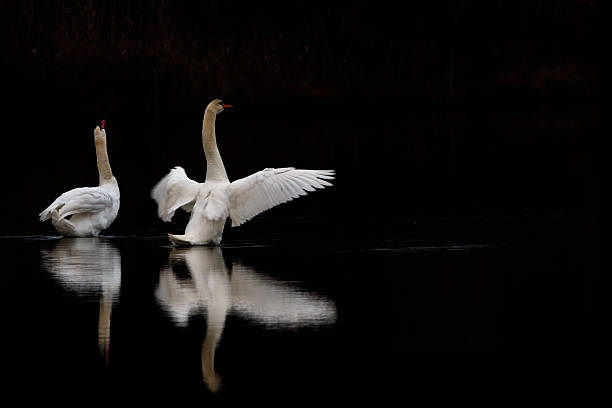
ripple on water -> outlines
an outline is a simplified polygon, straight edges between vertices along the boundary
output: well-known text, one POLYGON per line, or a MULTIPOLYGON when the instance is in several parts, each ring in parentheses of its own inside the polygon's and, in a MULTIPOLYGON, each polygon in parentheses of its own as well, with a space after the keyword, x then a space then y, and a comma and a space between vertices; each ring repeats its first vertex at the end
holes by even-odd
POLYGON ((54 241, 58 240, 62 238, 62 236, 56 235, 13 235, 11 236, 0 236, 0 240, 25 241, 54 241))

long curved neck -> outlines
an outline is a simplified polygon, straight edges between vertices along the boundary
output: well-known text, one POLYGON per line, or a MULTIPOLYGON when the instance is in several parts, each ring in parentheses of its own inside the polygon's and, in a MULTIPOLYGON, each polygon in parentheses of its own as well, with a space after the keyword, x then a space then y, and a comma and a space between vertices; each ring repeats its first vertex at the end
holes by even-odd
POLYGON ((229 181, 216 142, 215 125, 216 115, 207 110, 204 115, 202 131, 202 136, 203 146, 207 162, 207 166, 206 181, 229 181))
POLYGON ((111 180, 113 176, 109 161, 107 152, 106 139, 104 138, 96 138, 95 142, 97 161, 97 168, 98 166, 100 185, 107 181, 111 180))

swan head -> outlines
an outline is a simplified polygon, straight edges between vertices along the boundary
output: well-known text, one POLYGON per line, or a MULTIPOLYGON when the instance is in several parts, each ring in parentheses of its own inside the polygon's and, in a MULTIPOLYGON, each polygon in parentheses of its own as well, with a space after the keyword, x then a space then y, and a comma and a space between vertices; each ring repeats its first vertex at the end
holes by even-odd
POLYGON ((96 141, 101 140, 105 140, 106 136, 105 129, 105 120, 102 120, 101 124, 95 128, 94 133, 95 139, 96 141))
POLYGON ((206 109, 206 111, 213 113, 216 115, 223 111, 224 109, 233 107, 231 106, 233 105, 224 104, 222 100, 218 99, 214 99, 213 101, 209 103, 206 109))

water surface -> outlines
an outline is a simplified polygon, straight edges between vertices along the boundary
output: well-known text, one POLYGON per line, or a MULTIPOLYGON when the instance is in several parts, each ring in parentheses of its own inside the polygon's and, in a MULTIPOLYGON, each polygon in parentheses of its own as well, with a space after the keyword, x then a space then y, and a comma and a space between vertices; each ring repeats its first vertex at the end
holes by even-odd
POLYGON ((491 239, 461 239, 453 232, 404 238, 327 240, 318 244, 289 237, 281 239, 230 234, 221 247, 175 248, 160 234, 73 239, 54 236, 16 236, 0 238, 1 257, 5 260, 3 326, 7 369, 15 392, 27 399, 36 397, 35 389, 61 401, 112 401, 128 396, 152 402, 162 397, 178 401, 202 401, 221 398, 284 397, 333 397, 356 401, 365 395, 388 399, 409 392, 411 396, 443 395, 451 390, 504 389, 521 383, 521 389, 535 387, 538 377, 575 364, 588 364, 592 334, 593 286, 597 280, 599 264, 593 226, 563 222, 548 224, 548 231, 525 226, 491 239), (567 240, 579 232, 584 232, 585 240, 567 240))

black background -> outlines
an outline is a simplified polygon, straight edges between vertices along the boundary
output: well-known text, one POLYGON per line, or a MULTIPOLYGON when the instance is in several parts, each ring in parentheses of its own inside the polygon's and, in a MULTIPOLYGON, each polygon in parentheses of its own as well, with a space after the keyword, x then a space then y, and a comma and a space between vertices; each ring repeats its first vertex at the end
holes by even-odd
MULTIPOLYGON (((157 235, 156 245, 122 242, 124 290, 136 295, 119 312, 117 332, 137 336, 118 340, 117 356, 142 347, 142 367, 118 370, 119 383, 132 387, 131 375, 155 366, 155 348, 133 325, 149 298, 169 248, 159 234, 183 229, 189 215, 178 212, 171 226, 159 221, 149 190, 172 166, 182 165, 192 179, 203 181, 205 168, 200 132, 204 107, 216 97, 236 106, 217 117, 218 145, 231 181, 267 167, 331 168, 338 172, 334 187, 268 211, 238 229, 226 229, 223 242, 274 240, 270 250, 253 250, 254 265, 266 273, 284 263, 294 268, 276 272, 289 280, 293 273, 337 298, 340 312, 354 317, 326 338, 304 336, 304 342, 331 340, 344 350, 325 373, 306 362, 318 348, 303 353, 304 379, 321 375, 323 385, 354 394, 398 395, 408 384, 425 396, 452 391, 469 383, 469 390, 503 385, 497 400, 535 389, 551 377, 568 390, 587 365, 568 371, 569 365, 594 358, 596 295, 599 277, 600 141, 601 2, 597 1, 293 2, 50 1, 0 1, 0 56, 3 144, 0 158, 3 186, 1 234, 56 234, 51 224, 38 222, 38 213, 64 190, 97 184, 93 128, 106 118, 110 162, 121 188, 121 210, 106 235, 157 235), (493 246, 481 252, 404 252, 415 245, 449 248, 454 243, 493 246), (323 260, 299 260, 309 244, 324 252, 323 260), (384 324, 379 337, 367 337, 367 321, 384 324), (392 375, 395 364, 407 375, 392 375)), ((39 281, 50 279, 39 268, 37 244, 29 248, 10 240, 5 258, 15 251, 14 279, 33 287, 35 304, 14 293, 46 334, 57 328, 45 312, 45 299, 56 299, 39 281)), ((26 388, 38 361, 75 364, 72 376, 79 384, 78 369, 104 372, 73 355, 73 361, 39 348, 38 325, 26 329, 27 366, 16 356, 26 388)), ((136 388, 143 391, 164 386, 153 370, 136 388)), ((268 384, 254 372, 243 381, 260 391, 268 384)), ((52 301, 48 315, 68 313, 70 303, 52 301)), ((60 337, 50 340, 50 348, 63 351, 73 348, 60 337)), ((182 368, 166 354, 160 371, 182 368)), ((259 355, 246 352, 225 362, 230 365, 259 355)), ((56 364, 50 364, 41 372, 52 380, 56 364)), ((242 343, 228 328, 227 342, 242 343)), ((63 319, 70 333, 79 326, 63 319)), ((51 389, 67 377, 59 377, 49 383, 51 389)), ((233 250, 240 258, 250 250, 233 250)), ((15 344, 24 342, 15 329, 15 344)), ((266 345, 266 333, 258 341, 266 345)))
POLYGON ((598 214, 600 179, 596 155, 600 131, 600 7, 597 1, 482 2, 462 1, 434 2, 259 2, 251 4, 229 1, 183 3, 167 2, 33 2, 1 1, 0 5, 3 130, 2 169, 5 175, 1 233, 53 232, 52 226, 39 224, 36 215, 64 190, 97 183, 92 130, 101 120, 106 118, 110 161, 123 193, 120 215, 110 231, 125 233, 162 227, 148 194, 153 184, 174 165, 182 165, 192 179, 203 180, 205 167, 200 140, 201 118, 207 102, 219 96, 236 108, 223 113, 217 124, 219 146, 231 180, 268 167, 333 168, 339 173, 335 188, 272 211, 294 213, 322 213, 337 222, 359 219, 362 225, 375 227, 406 224, 423 217, 486 216, 590 216, 598 214))

